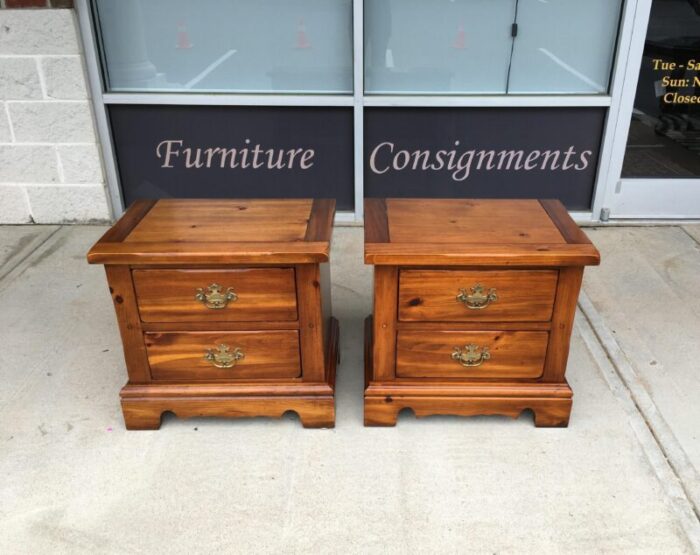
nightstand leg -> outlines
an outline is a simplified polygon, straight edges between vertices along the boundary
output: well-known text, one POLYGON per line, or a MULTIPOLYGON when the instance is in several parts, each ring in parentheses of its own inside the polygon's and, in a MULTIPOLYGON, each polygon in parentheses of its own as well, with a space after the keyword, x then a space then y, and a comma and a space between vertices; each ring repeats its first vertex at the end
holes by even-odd
POLYGON ((148 404, 143 403, 133 404, 129 404, 122 402, 122 409, 126 430, 156 430, 160 429, 162 416, 162 410, 159 408, 149 408, 148 404))
POLYGON ((296 408, 295 410, 304 428, 314 429, 315 428, 335 428, 335 419, 334 400, 317 404, 308 408, 296 408))
POLYGON ((391 404, 391 401, 387 401, 390 397, 386 399, 371 399, 365 398, 364 405, 364 425, 374 427, 391 427, 396 426, 399 410, 391 404))
POLYGON ((561 399, 561 400, 545 402, 533 409, 535 426, 539 428, 542 427, 555 427, 564 428, 568 427, 572 404, 571 399, 561 399))

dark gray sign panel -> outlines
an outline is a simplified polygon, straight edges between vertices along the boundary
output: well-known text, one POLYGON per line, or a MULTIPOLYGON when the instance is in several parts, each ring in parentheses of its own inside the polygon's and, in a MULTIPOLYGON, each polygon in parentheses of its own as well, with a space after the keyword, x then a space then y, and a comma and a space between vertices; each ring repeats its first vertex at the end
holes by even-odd
POLYGON ((336 198, 338 210, 352 210, 354 206, 353 117, 352 109, 331 107, 268 107, 112 105, 109 109, 115 150, 125 204, 129 204, 138 198, 266 198, 275 197, 296 198, 303 197, 336 198))
POLYGON ((605 108, 366 108, 364 125, 365 173, 365 196, 372 197, 502 198, 559 198, 570 210, 590 210, 597 171, 606 112, 605 108))

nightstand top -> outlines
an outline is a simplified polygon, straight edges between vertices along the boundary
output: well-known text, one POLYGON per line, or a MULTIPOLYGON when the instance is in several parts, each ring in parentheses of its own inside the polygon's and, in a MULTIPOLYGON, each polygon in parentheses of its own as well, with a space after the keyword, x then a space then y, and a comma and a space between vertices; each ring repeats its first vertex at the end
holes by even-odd
POLYGON ((515 266, 573 266, 594 265, 599 263, 599 253, 558 200, 435 199, 377 199, 365 199, 365 263, 379 265, 515 266))
POLYGON ((225 199, 163 199, 136 201, 120 219, 93 247, 88 254, 89 263, 116 264, 170 265, 189 264, 290 264, 328 262, 335 205, 335 199, 265 199, 247 200, 225 199))

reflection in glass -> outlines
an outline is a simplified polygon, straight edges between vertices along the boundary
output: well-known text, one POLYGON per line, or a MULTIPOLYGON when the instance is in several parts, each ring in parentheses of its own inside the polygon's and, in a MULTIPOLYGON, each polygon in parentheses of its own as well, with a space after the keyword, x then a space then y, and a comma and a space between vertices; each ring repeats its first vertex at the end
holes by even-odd
POLYGON ((94 0, 99 22, 109 91, 148 91, 348 93, 352 92, 352 0, 116 0, 94 0))
POLYGON ((621 13, 622 0, 518 0, 517 17, 518 30, 514 45, 511 74, 508 93, 607 93, 610 78, 618 29, 621 13))
POLYGON ((514 20, 516 0, 364 0, 365 52, 365 90, 369 93, 505 93, 512 44, 511 29, 514 20))
POLYGON ((700 4, 695 0, 654 0, 644 50, 642 63, 622 173, 622 177, 671 178, 691 178, 700 176, 700 4))

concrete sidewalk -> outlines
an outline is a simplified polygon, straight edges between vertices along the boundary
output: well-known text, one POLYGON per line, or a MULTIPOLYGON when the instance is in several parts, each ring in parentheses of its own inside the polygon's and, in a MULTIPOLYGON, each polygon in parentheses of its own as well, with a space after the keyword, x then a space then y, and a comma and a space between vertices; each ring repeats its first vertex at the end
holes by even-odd
POLYGON ((362 228, 336 228, 332 257, 334 311, 340 321, 342 357, 337 386, 337 425, 333 430, 304 430, 296 418, 235 420, 166 418, 159 432, 125 432, 117 395, 126 378, 118 331, 102 268, 86 265, 85 254, 104 227, 0 227, 0 549, 1 553, 438 553, 461 552, 516 553, 584 552, 700 553, 698 484, 700 403, 700 298, 700 228, 603 228, 589 231, 604 256, 602 267, 587 270, 568 373, 576 397, 569 429, 535 429, 528 413, 517 419, 401 416, 396 429, 362 427, 362 321, 371 308, 371 270, 362 263, 362 228))

